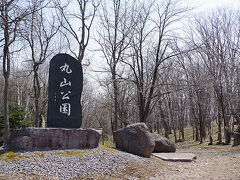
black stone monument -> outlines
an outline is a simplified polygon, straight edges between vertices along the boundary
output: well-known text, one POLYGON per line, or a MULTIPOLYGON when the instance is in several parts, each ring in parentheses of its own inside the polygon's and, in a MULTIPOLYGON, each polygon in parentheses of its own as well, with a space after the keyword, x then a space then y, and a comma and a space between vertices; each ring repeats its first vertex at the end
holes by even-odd
POLYGON ((80 102, 83 85, 83 76, 81 63, 74 58, 67 54, 58 54, 54 56, 50 62, 49 76, 48 103, 47 127, 64 128, 80 128, 82 121, 82 111, 80 102))

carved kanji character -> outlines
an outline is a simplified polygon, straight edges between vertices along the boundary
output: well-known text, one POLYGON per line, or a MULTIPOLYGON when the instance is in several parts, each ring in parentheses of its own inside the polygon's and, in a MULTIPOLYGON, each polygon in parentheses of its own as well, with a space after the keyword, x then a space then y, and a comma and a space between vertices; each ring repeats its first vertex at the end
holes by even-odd
POLYGON ((65 79, 60 83, 60 87, 66 86, 68 86, 66 85, 71 86, 71 82, 69 81, 67 82, 66 78, 62 78, 65 79))
POLYGON ((67 114, 69 117, 71 113, 71 104, 69 103, 62 103, 60 106, 60 113, 65 114, 67 114))
POLYGON ((60 68, 62 72, 66 72, 68 74, 72 73, 72 71, 69 67, 69 65, 65 63, 64 65, 60 67, 60 68))
POLYGON ((68 91, 68 92, 64 94, 64 92, 61 92, 61 95, 63 95, 62 100, 69 99, 70 99, 68 95, 69 93, 70 95, 71 91, 68 91))

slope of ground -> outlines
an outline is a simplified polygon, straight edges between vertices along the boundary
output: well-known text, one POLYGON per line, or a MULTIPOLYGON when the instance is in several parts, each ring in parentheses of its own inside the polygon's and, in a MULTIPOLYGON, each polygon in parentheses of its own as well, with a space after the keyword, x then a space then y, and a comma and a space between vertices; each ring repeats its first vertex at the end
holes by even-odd
MULTIPOLYGON (((38 172, 29 170, 26 174, 23 170, 20 171, 16 170, 11 173, 11 171, 7 172, 0 172, 0 180, 11 179, 9 180, 18 179, 70 179, 74 180, 83 179, 97 179, 102 180, 108 179, 112 180, 123 179, 134 180, 138 179, 161 180, 199 179, 200 180, 240 180, 240 175, 239 171, 240 165, 240 146, 234 147, 230 145, 213 145, 209 146, 207 141, 201 144, 192 140, 191 129, 189 128, 185 130, 185 134, 188 141, 177 143, 177 152, 189 152, 197 154, 197 159, 192 162, 167 162, 155 157, 147 158, 143 158, 110 148, 106 146, 114 146, 111 139, 110 141, 106 141, 103 149, 98 149, 87 152, 79 150, 73 151, 68 150, 56 152, 34 152, 36 157, 32 160, 48 158, 48 155, 54 154, 55 159, 56 155, 60 155, 62 164, 61 167, 64 167, 64 160, 70 166, 74 167, 79 162, 83 163, 79 166, 80 170, 86 164, 86 171, 90 170, 93 172, 84 176, 73 171, 69 174, 68 173, 67 168, 58 169, 59 164, 46 160, 43 161, 45 162, 57 172, 46 172, 49 169, 43 168, 41 173, 37 167, 38 172), (61 178, 59 175, 54 176, 54 173, 59 172, 61 175, 61 170, 67 174, 61 178), (44 173, 50 174, 51 176, 44 175, 44 173), (106 171, 103 169, 106 164, 106 171), (75 176, 70 176, 72 172, 75 176)), ((20 158, 18 159, 24 158, 13 153, 9 158, 20 158)), ((2 151, 0 155, 2 158, 6 157, 6 152, 2 151)), ((30 158, 27 162, 37 164, 36 161, 32 162, 30 158)), ((7 162, 0 164, 0 166, 4 164, 7 166, 7 162)), ((22 161, 16 161, 16 163, 20 163, 22 161)), ((215 133, 213 137, 217 137, 215 133)))
POLYGON ((239 166, 240 168, 240 147, 224 146, 213 146, 197 145, 191 146, 189 142, 185 143, 181 143, 181 148, 177 148, 179 152, 191 152, 197 154, 197 159, 192 162, 171 162, 163 161, 155 157, 151 157, 151 163, 146 164, 138 163, 131 163, 126 170, 102 176, 94 177, 97 179, 139 179, 162 180, 189 180, 195 179, 204 180, 240 180, 239 166))

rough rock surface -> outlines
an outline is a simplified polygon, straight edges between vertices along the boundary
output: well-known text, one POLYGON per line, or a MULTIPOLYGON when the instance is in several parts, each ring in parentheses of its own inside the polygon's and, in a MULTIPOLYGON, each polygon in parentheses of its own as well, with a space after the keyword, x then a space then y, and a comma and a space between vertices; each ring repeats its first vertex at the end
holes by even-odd
POLYGON ((116 147, 124 151, 135 154, 141 156, 146 157, 150 157, 150 156, 154 149, 155 145, 155 143, 151 136, 152 136, 147 127, 145 123, 136 123, 126 127, 113 132, 113 137, 116 144, 116 147))
POLYGON ((154 138, 155 144, 154 152, 174 152, 176 151, 176 147, 174 142, 169 139, 158 134, 153 134, 152 136, 153 140, 154 138))
POLYGON ((64 148, 94 148, 98 146, 99 141, 101 133, 98 131, 94 129, 75 129, 53 128, 24 128, 22 129, 13 131, 11 134, 10 144, 8 144, 12 147, 27 150, 51 149, 64 148))

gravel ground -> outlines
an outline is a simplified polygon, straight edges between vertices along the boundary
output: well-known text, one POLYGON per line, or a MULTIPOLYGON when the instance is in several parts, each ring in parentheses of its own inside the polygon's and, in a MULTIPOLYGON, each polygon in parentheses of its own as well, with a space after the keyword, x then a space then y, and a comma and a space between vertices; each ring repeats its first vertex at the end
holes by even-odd
POLYGON ((114 150, 101 146, 91 150, 65 150, 45 151, 23 152, 12 153, 10 152, 0 155, 0 174, 4 175, 19 174, 24 174, 27 176, 31 174, 35 174, 45 178, 54 179, 65 179, 81 177, 88 177, 97 174, 99 175, 108 174, 117 170, 125 170, 129 161, 144 162, 149 161, 148 159, 127 153, 119 151, 114 150))
POLYGON ((195 153, 197 155, 197 159, 192 162, 167 162, 155 157, 147 158, 143 158, 127 153, 100 146, 100 147, 89 151, 83 150, 67 150, 45 151, 23 152, 18 152, 18 156, 22 156, 19 161, 17 157, 15 157, 15 161, 6 162, 7 153, 1 154, 0 152, 0 180, 5 179, 9 180, 22 179, 34 180, 39 179, 72 179, 77 180, 81 179, 112 180, 118 180, 122 179, 131 180, 140 180, 144 179, 151 180, 190 180, 194 179, 199 180, 240 180, 240 175, 239 171, 240 163, 240 147, 222 146, 206 146, 194 147, 194 146, 178 149, 178 151, 195 153))

